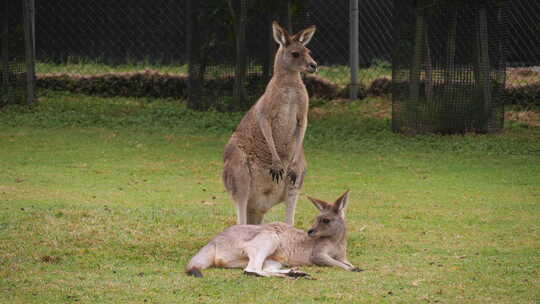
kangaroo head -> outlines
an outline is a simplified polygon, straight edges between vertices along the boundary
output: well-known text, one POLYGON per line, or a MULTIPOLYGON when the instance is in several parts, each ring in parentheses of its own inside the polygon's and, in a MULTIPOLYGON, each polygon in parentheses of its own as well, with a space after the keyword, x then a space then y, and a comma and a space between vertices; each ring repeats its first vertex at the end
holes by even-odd
POLYGON ((348 200, 349 189, 344 194, 339 197, 333 204, 317 199, 308 196, 312 203, 319 209, 320 213, 316 218, 314 224, 308 232, 308 235, 313 238, 332 237, 341 238, 346 233, 345 210, 348 200))
POLYGON ((294 35, 290 36, 288 32, 275 21, 273 23, 273 35, 275 40, 280 46, 276 54, 275 63, 275 68, 296 72, 304 72, 306 71, 312 73, 317 71, 317 64, 310 55, 310 50, 306 46, 314 35, 316 27, 313 25, 299 32, 294 35))

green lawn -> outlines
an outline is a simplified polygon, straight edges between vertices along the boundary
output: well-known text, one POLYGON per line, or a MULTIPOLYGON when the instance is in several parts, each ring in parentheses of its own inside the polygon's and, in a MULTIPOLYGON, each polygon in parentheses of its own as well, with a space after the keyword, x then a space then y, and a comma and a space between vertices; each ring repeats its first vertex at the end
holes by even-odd
MULTIPOLYGON (((511 122, 501 135, 433 136, 406 137, 389 132, 389 120, 376 118, 374 112, 382 101, 373 99, 346 104, 318 104, 312 115, 306 141, 309 170, 298 205, 297 226, 306 229, 317 212, 304 195, 332 200, 349 187, 351 191, 348 214, 349 260, 366 271, 354 274, 337 268, 301 267, 318 280, 246 277, 240 270, 211 269, 200 279, 184 276, 183 268, 188 259, 213 236, 235 222, 235 210, 220 180, 223 145, 241 117, 240 113, 196 113, 185 109, 180 101, 125 98, 108 99, 54 92, 41 92, 40 104, 32 108, 10 107, 0 111, 0 303, 539 303, 540 296, 540 128, 511 122)), ((267 214, 266 221, 284 220, 284 208, 280 205, 267 214)))

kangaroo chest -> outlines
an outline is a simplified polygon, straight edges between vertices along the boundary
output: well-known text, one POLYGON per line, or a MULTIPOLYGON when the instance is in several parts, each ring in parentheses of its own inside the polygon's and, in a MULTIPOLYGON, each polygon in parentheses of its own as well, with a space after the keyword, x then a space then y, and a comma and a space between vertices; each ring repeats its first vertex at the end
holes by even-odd
POLYGON ((307 108, 308 104, 307 97, 301 88, 295 87, 282 87, 277 97, 276 112, 274 115, 272 126, 272 132, 276 143, 276 147, 281 154, 288 154, 295 143, 298 136, 302 135, 301 129, 306 126, 301 125, 305 122, 303 118, 307 113, 307 108))

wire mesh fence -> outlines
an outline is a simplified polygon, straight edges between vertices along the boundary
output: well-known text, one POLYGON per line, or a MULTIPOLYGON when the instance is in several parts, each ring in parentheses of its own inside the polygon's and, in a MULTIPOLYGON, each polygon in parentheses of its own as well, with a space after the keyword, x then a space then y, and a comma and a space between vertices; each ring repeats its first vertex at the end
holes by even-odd
POLYGON ((496 0, 473 2, 450 2, 434 3, 433 1, 401 2, 396 17, 396 30, 397 40, 393 61, 393 104, 392 127, 395 131, 414 134, 429 132, 433 133, 494 132, 501 130, 504 117, 502 92, 505 84, 505 61, 507 29, 506 7, 496 0))
POLYGON ((187 29, 187 49, 189 65, 188 88, 188 103, 191 108, 202 110, 213 108, 220 110, 243 110, 253 103, 263 90, 271 70, 271 54, 269 50, 272 46, 270 24, 273 16, 266 11, 274 11, 278 8, 264 2, 243 0, 215 3, 187 0, 187 12, 190 16, 187 29))
POLYGON ((34 98, 33 47, 32 43, 33 39, 31 21, 32 8, 28 0, 21 1, 2 1, 0 10, 1 22, 0 38, 1 42, 0 79, 0 105, 31 103, 34 98))
MULTIPOLYGON (((309 46, 313 56, 320 66, 317 78, 306 78, 306 83, 313 83, 307 90, 326 90, 321 96, 326 99, 348 97, 347 90, 351 83, 350 52, 350 1, 300 0, 263 1, 259 0, 218 0, 204 1, 182 0, 129 0, 107 1, 36 0, 36 41, 38 85, 42 88, 69 89, 92 94, 148 96, 187 98, 191 107, 203 110, 213 107, 225 110, 245 109, 261 94, 272 72, 273 55, 277 47, 271 36, 271 21, 276 20, 293 32, 313 24, 317 25, 317 32, 309 46), (238 73, 242 81, 236 81, 238 73)), ((507 76, 505 91, 506 102, 537 104, 540 97, 540 1, 519 0, 501 1, 507 4, 509 40, 506 56, 507 76)), ((395 49, 394 17, 400 13, 400 0, 358 0, 358 45, 358 82, 364 94, 385 95, 391 92, 392 54, 395 49)), ((24 0, 4 2, 18 3, 24 0)))
POLYGON ((509 34, 507 60, 507 76, 505 98, 506 103, 518 104, 527 107, 536 105, 540 105, 540 1, 518 0, 509 1, 508 16, 508 30, 509 34))
POLYGON ((185 33, 186 8, 185 1, 163 0, 156 1, 136 0, 128 0, 108 1, 104 0, 84 1, 52 0, 50 1, 36 0, 36 37, 37 59, 40 64, 38 73, 61 72, 88 74, 96 74, 108 71, 107 66, 120 66, 118 70, 127 71, 162 65, 178 65, 186 62, 185 33))

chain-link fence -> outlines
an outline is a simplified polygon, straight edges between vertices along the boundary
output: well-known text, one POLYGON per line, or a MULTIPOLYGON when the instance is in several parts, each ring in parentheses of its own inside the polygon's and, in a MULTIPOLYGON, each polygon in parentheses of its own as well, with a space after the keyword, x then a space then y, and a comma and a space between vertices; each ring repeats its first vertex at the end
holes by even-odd
POLYGON ((506 58, 507 66, 507 74, 505 96, 505 102, 518 104, 527 107, 535 105, 540 105, 540 1, 520 0, 514 0, 508 2, 508 29, 509 33, 508 46, 508 50, 506 58))
POLYGON ((497 0, 486 0, 475 2, 443 2, 421 1, 414 3, 405 1, 400 3, 396 20, 396 29, 397 41, 393 59, 393 102, 392 125, 393 130, 413 134, 430 132, 431 133, 496 132, 501 130, 504 116, 502 94, 505 83, 505 60, 507 29, 506 7, 497 0))
POLYGON ((0 2, 0 16, 1 23, 0 28, 1 51, 0 70, 0 93, 1 91, 0 105, 32 103, 34 97, 33 36, 31 19, 32 11, 31 1, 27 0, 19 1, 9 1, 5 0, 0 2))
POLYGON ((104 0, 82 1, 56 0, 36 0, 36 14, 37 60, 44 65, 37 70, 41 73, 64 71, 85 74, 102 72, 98 64, 110 65, 133 64, 134 68, 145 65, 149 66, 163 64, 180 64, 186 62, 185 35, 186 6, 185 1, 165 0, 152 1, 142 0, 122 0, 110 1, 104 0), (54 70, 54 64, 67 65, 61 70, 54 70))
MULTIPOLYGON (((250 0, 217 0, 205 1, 183 0, 128 0, 106 1, 36 0, 36 47, 38 84, 40 88, 71 90, 92 94, 188 98, 190 107, 203 110, 212 107, 226 110, 243 109, 254 102, 262 92, 272 72, 273 54, 277 48, 271 36, 271 20, 277 20, 288 29, 296 31, 312 24, 317 25, 317 31, 309 46, 321 69, 316 76, 305 78, 310 94, 327 99, 348 97, 348 88, 351 83, 351 5, 352 0, 280 0, 272 1, 250 0)), ((358 64, 357 81, 360 86, 360 96, 389 94, 391 87, 392 53, 395 48, 393 27, 398 8, 395 4, 404 1, 390 0, 358 0, 358 64)), ((504 1, 507 5, 509 40, 507 55, 507 77, 505 95, 508 102, 537 103, 540 79, 540 1, 520 0, 504 1)), ((3 1, 18 4, 32 0, 3 1)))
POLYGON ((260 1, 241 0, 237 1, 207 2, 192 0, 187 0, 188 23, 187 32, 187 49, 189 66, 188 77, 188 105, 192 108, 202 110, 213 108, 220 110, 242 110, 253 104, 262 92, 271 72, 271 50, 273 45, 269 28, 271 20, 278 11, 280 7, 274 3, 267 3, 260 1))

